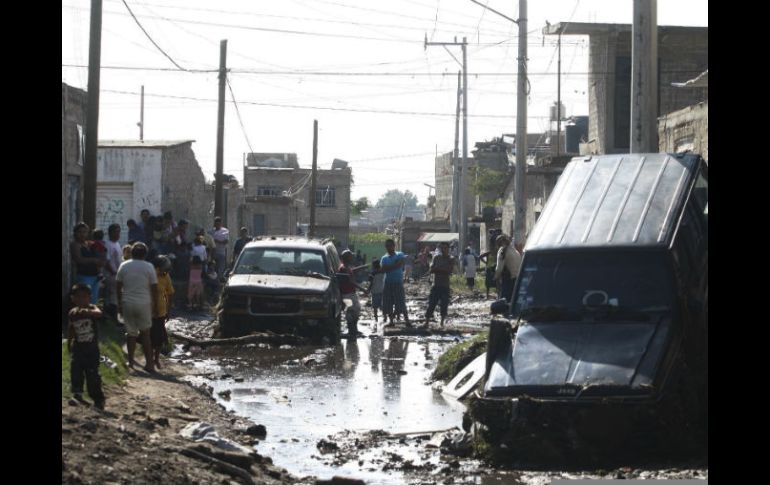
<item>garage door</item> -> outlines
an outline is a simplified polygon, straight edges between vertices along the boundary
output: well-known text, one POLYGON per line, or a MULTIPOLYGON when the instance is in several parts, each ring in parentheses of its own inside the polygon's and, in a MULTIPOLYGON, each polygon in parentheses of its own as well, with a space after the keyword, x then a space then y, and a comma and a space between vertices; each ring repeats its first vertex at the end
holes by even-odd
POLYGON ((121 226, 121 232, 120 241, 121 245, 126 244, 128 233, 126 222, 132 217, 133 207, 133 183, 99 183, 97 186, 97 206, 96 229, 102 229, 105 233, 105 241, 108 238, 107 229, 110 224, 116 223, 121 226))

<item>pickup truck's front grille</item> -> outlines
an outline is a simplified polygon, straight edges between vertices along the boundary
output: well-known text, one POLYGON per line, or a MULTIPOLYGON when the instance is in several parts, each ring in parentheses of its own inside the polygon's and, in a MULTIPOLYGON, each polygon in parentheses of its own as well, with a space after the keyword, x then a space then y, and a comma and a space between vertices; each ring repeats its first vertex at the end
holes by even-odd
POLYGON ((250 306, 251 313, 256 314, 292 314, 299 313, 301 308, 301 299, 294 298, 256 297, 252 296, 250 306))

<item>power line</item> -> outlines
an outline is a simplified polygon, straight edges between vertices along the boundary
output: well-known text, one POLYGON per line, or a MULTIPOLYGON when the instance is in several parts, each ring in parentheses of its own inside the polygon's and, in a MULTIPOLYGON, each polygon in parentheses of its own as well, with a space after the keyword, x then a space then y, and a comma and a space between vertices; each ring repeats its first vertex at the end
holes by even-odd
MULTIPOLYGON (((437 73, 415 72, 355 72, 333 71, 276 71, 230 68, 229 72, 241 74, 262 75, 297 76, 335 76, 368 77, 380 76, 387 77, 416 77, 439 76, 450 76, 455 77, 456 73, 447 72, 437 73)), ((101 66, 102 69, 155 71, 170 71, 175 72, 179 69, 153 67, 129 66, 101 66)), ((509 77, 518 75, 513 72, 477 72, 468 74, 468 76, 479 77, 497 77, 502 76, 509 77)), ((609 71, 600 72, 580 72, 562 73, 562 76, 608 75, 614 73, 609 71)), ((685 70, 678 70, 660 71, 661 74, 682 74, 701 73, 704 69, 687 69, 685 70)), ((216 73, 218 69, 186 69, 187 72, 200 73, 216 73)), ((527 76, 554 76, 558 74, 550 72, 527 72, 527 76)), ((61 67, 87 68, 87 65, 62 63, 61 67)))
MULTIPOLYGON (((295 105, 272 103, 249 101, 242 101, 241 104, 276 107, 294 109, 308 109, 350 112, 406 115, 427 116, 454 117, 455 113, 426 112, 391 110, 381 110, 370 108, 344 108, 303 105, 295 105)), ((186 100, 208 102, 218 102, 215 99, 161 94, 151 94, 145 93, 145 97, 153 97, 186 100)), ((511 115, 479 114, 468 114, 469 117, 486 118, 515 119, 515 116, 511 115)), ((113 90, 104 89, 103 92, 109 92, 117 94, 132 95, 137 95, 138 93, 129 91, 113 90)), ((529 116, 534 119, 541 118, 545 119, 549 116, 529 116)))
POLYGON ((122 4, 123 3, 133 19, 142 31, 152 43, 170 62, 176 66, 179 70, 186 71, 186 69, 181 66, 157 44, 142 25, 134 14, 125 0, 122 0, 122 4))
POLYGON ((229 78, 225 77, 231 95, 233 104, 235 108, 238 120, 250 151, 253 153, 254 151, 252 147, 246 130, 234 94, 229 78))
MULTIPOLYGON (((237 24, 233 24, 196 20, 173 18, 160 15, 140 15, 145 18, 200 25, 230 28, 245 30, 307 36, 376 41, 398 43, 421 44, 423 42, 419 40, 399 39, 391 38, 362 36, 349 34, 338 34, 287 29, 281 29, 237 24)), ((103 13, 117 15, 127 15, 121 12, 118 12, 105 10, 103 13)), ((87 10, 85 8, 66 5, 62 7, 80 10, 87 10)))

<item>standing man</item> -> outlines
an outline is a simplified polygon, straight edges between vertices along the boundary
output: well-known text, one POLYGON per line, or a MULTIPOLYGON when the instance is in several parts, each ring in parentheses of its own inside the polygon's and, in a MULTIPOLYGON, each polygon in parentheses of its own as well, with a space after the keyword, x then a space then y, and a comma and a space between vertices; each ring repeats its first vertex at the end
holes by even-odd
POLYGON ((344 273, 349 275, 347 281, 341 281, 339 286, 343 301, 350 300, 351 304, 346 309, 346 319, 348 330, 348 339, 355 339, 359 335, 357 324, 360 317, 361 307, 356 291, 358 289, 365 292, 367 291, 356 284, 352 266, 354 263, 354 254, 349 250, 344 250, 341 255, 342 262, 338 270, 339 273, 344 273))
POLYGON ((118 303, 117 294, 117 283, 116 276, 119 268, 123 261, 122 252, 122 248, 119 241, 121 229, 119 224, 111 224, 108 228, 108 241, 106 242, 107 258, 106 264, 103 272, 105 275, 105 284, 107 291, 107 296, 105 313, 113 317, 117 316, 118 303))
POLYGON ((403 314, 405 318, 405 322, 407 326, 411 326, 408 317, 405 300, 404 286, 403 282, 404 278, 404 273, 405 255, 401 252, 395 252, 395 241, 389 238, 385 243, 387 254, 381 258, 381 271, 386 274, 383 295, 383 316, 387 315, 390 319, 390 323, 394 323, 394 319, 397 314, 403 314))
POLYGON ((248 234, 248 230, 245 226, 240 229, 240 235, 239 239, 235 242, 234 246, 233 255, 231 262, 231 267, 234 267, 235 262, 243 248, 251 239, 248 234))
POLYGON ((145 359, 145 371, 155 373, 150 336, 150 330, 152 326, 152 314, 159 314, 158 297, 158 283, 155 269, 149 262, 145 261, 148 251, 147 246, 141 242, 133 244, 131 251, 132 259, 121 264, 116 276, 117 282, 118 312, 123 315, 127 333, 128 366, 133 368, 136 363, 134 360, 137 338, 141 338, 145 359))
POLYGON ((224 273, 226 268, 227 256, 227 248, 229 241, 229 230, 223 226, 221 217, 217 216, 214 220, 214 229, 210 233, 215 243, 214 256, 215 265, 218 279, 220 280, 224 277, 224 273))
POLYGON ((425 318, 426 325, 429 325, 429 320, 433 317, 436 305, 440 303, 440 312, 441 318, 440 325, 443 327, 448 312, 448 308, 450 293, 450 277, 455 267, 456 259, 449 254, 449 244, 443 241, 440 245, 441 254, 433 258, 430 268, 430 273, 434 275, 434 281, 430 293, 428 306, 425 318))
POLYGON ((137 241, 142 241, 149 246, 152 241, 153 232, 154 228, 152 226, 150 219, 150 211, 147 209, 143 209, 140 213, 140 221, 137 225, 137 227, 142 230, 144 236, 140 239, 135 240, 137 241))
POLYGON ((495 280, 500 292, 499 297, 504 299, 509 303, 511 302, 512 294, 521 263, 522 257, 512 244, 510 239, 505 235, 499 235, 496 241, 499 248, 497 255, 497 260, 495 274, 495 280))

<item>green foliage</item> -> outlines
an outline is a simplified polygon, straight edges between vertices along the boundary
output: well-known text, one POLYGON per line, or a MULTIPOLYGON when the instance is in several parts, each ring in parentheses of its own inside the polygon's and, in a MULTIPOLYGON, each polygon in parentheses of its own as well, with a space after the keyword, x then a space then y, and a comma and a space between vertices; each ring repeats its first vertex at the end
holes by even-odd
POLYGON ((483 167, 470 167, 469 174, 473 180, 472 187, 474 195, 495 194, 501 194, 504 190, 508 179, 505 172, 483 167))
POLYGON ((383 209, 386 219, 392 219, 397 217, 402 203, 404 203, 404 210, 416 209, 418 205, 418 200, 416 195, 407 190, 403 192, 397 189, 391 189, 386 192, 376 203, 375 207, 383 209))
POLYGON ((360 215, 364 210, 368 209, 371 205, 370 201, 369 201, 368 197, 363 197, 353 201, 351 199, 351 213, 355 215, 360 215))
POLYGON ((451 347, 443 354, 439 358, 435 369, 431 377, 434 381, 439 380, 450 381, 461 369, 456 369, 456 364, 461 358, 466 357, 472 360, 486 351, 488 336, 489 332, 485 331, 464 342, 458 344, 451 347))

